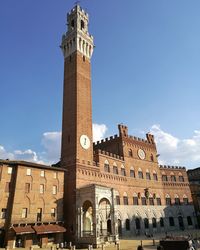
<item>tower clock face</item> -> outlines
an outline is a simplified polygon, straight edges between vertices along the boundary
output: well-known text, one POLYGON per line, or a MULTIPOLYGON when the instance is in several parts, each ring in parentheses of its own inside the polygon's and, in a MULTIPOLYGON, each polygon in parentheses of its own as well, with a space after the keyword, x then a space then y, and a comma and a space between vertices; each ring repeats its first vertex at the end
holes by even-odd
POLYGON ((89 150, 90 144, 90 140, 88 136, 86 135, 81 135, 80 139, 80 143, 82 147, 83 148, 87 150, 88 148, 89 150))
POLYGON ((143 149, 139 149, 138 151, 138 155, 140 159, 144 160, 146 155, 145 154, 145 153, 143 149))

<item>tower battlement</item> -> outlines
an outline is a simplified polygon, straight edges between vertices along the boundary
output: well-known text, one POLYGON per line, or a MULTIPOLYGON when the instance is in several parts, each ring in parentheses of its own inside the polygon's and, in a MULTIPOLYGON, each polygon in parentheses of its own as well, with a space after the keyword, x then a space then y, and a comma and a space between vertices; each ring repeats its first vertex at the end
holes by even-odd
POLYGON ((187 169, 185 167, 177 166, 161 165, 159 165, 159 168, 162 169, 169 169, 178 170, 182 170, 180 169, 184 170, 187 169))
POLYGON ((66 33, 62 35, 62 41, 61 46, 60 46, 63 52, 64 58, 65 58, 71 55, 76 51, 78 51, 84 56, 90 59, 92 55, 94 46, 93 38, 94 37, 89 34, 88 29, 89 19, 89 15, 78 5, 76 5, 67 15, 67 23, 68 29, 66 33))

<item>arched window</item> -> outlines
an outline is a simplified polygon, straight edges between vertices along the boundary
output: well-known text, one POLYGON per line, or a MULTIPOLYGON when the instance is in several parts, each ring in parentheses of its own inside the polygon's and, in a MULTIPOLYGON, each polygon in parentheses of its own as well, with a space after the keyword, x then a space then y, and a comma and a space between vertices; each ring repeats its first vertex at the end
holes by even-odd
POLYGON ((109 163, 107 160, 105 160, 104 165, 104 171, 106 172, 110 172, 110 168, 109 163))
POLYGON ((172 182, 176 182, 176 178, 174 174, 171 174, 171 180, 172 182))
POLYGON ((129 157, 133 157, 132 149, 129 149, 128 152, 129 157))
POLYGON ((74 20, 75 19, 71 20, 71 26, 73 29, 75 25, 74 20))
POLYGON ((147 168, 146 173, 146 178, 147 180, 151 180, 151 178, 149 170, 147 168))
POLYGON ((138 205, 138 197, 136 193, 134 193, 133 198, 133 205, 138 205))
POLYGON ((154 205, 154 199, 151 193, 149 196, 149 205, 154 205))
POLYGON ((135 221, 136 228, 138 231, 141 227, 140 223, 140 219, 138 218, 136 218, 135 221))
POLYGON ((180 205, 180 198, 177 196, 179 195, 175 195, 175 205, 180 205))
POLYGON ((157 226, 156 218, 152 218, 152 224, 153 228, 156 228, 157 226))
POLYGON ((175 225, 174 222, 174 218, 173 217, 169 217, 169 224, 170 226, 174 226, 175 225))
POLYGON ((117 174, 118 176, 118 168, 116 163, 114 161, 113 166, 113 174, 117 174))
POLYGON ((115 199, 116 203, 115 201, 116 205, 120 205, 120 196, 118 191, 116 190, 114 190, 115 199))
POLYGON ((162 181, 168 181, 167 175, 162 175, 162 181))
POLYGON ((158 179, 156 171, 153 171, 153 180, 158 181, 158 179))
POLYGON ((183 195, 183 203, 184 205, 188 205, 189 204, 188 199, 186 195, 183 195))
POLYGON ((135 177, 135 171, 133 167, 131 167, 130 170, 130 177, 136 178, 135 177))
POLYGON ((190 216, 187 216, 187 220, 188 226, 189 226, 193 225, 192 220, 190 216))
POLYGON ((143 179, 143 173, 141 169, 139 167, 138 173, 138 177, 141 179, 143 179))
POLYGON ((171 205, 171 199, 169 195, 167 193, 166 198, 166 205, 169 205, 167 206, 171 205))
POLYGON ((128 197, 126 191, 123 196, 124 205, 128 205, 128 197))
POLYGON ((142 194, 141 199, 142 206, 143 205, 147 205, 146 198, 144 195, 145 194, 142 194))
POLYGON ((184 182, 184 177, 181 175, 179 175, 179 182, 184 182))
POLYGON ((126 224, 125 222, 126 226, 126 231, 130 231, 130 220, 128 219, 126 219, 126 224))
POLYGON ((83 30, 85 26, 84 22, 85 21, 81 20, 81 30, 83 30))
POLYGON ((151 154, 150 159, 153 163, 154 160, 154 158, 153 154, 151 154))
POLYGON ((164 227, 164 220, 161 216, 160 221, 160 227, 164 227))
POLYGON ((149 228, 149 221, 146 217, 144 220, 144 224, 146 230, 147 229, 149 228))
POLYGON ((122 164, 121 169, 121 175, 126 176, 126 173, 125 168, 122 164))
POLYGON ((157 205, 161 205, 161 199, 159 195, 157 195, 156 198, 157 205))

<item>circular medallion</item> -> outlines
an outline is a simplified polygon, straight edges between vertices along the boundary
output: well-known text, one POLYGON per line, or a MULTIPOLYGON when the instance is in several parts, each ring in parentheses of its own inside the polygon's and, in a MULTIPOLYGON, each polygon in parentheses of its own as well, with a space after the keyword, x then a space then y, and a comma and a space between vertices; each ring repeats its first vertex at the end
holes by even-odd
POLYGON ((139 149, 138 151, 138 155, 140 159, 144 160, 146 155, 145 154, 145 153, 143 149, 139 149))
POLYGON ((80 143, 82 147, 82 148, 87 149, 90 147, 90 140, 88 136, 86 135, 81 135, 80 139, 80 143))

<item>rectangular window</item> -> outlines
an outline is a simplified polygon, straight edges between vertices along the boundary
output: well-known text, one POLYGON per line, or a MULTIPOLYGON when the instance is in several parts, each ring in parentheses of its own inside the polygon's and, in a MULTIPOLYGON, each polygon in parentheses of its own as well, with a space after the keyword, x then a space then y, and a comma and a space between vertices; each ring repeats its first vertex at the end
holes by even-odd
POLYGON ((29 176, 31 176, 31 169, 28 168, 26 171, 26 175, 29 176))
POLYGON ((133 205, 138 205, 138 197, 133 197, 133 205))
POLYGON ((42 208, 38 208, 37 211, 37 221, 42 221, 42 208))
POLYGON ((43 170, 41 170, 40 175, 41 177, 45 177, 45 171, 43 170))
POLYGON ((57 172, 54 172, 53 174, 53 178, 56 179, 57 177, 57 172))
POLYGON ((30 191, 30 183, 25 183, 25 193, 29 193, 30 191))
POLYGON ((54 185, 52 191, 52 192, 54 195, 57 194, 57 187, 58 186, 54 185))
POLYGON ((12 167, 8 167, 8 174, 12 174, 12 167))
POLYGON ((1 219, 5 219, 6 217, 7 209, 6 208, 2 208, 1 211, 1 219))
POLYGON ((28 209, 27 208, 23 208, 22 211, 22 218, 27 218, 27 213, 28 209))
POLYGON ((57 209, 53 208, 51 210, 51 217, 55 219, 56 215, 56 210, 57 209))
POLYGON ((40 194, 43 194, 44 192, 44 184, 40 184, 40 194))
POLYGON ((10 184, 11 186, 10 182, 6 182, 5 191, 6 192, 10 192, 10 184))
POLYGON ((120 205, 120 197, 118 196, 116 196, 116 205, 120 205))

